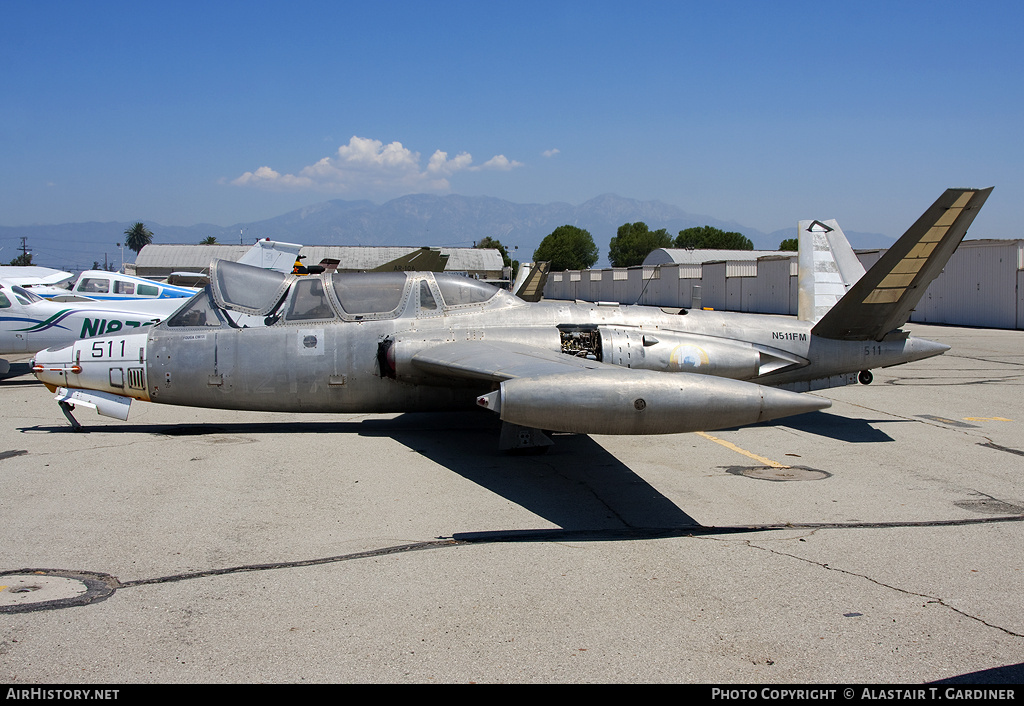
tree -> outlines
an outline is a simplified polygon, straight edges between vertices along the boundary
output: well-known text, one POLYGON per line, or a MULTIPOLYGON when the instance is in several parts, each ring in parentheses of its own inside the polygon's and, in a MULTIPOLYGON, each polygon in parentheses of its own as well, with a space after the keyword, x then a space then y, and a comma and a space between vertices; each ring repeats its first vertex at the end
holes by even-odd
POLYGON ((708 225, 690 228, 680 231, 675 241, 675 248, 702 249, 749 250, 753 250, 753 242, 738 232, 726 232, 708 225))
POLYGON ((519 266, 519 261, 512 259, 506 247, 496 239, 488 236, 475 243, 474 247, 478 249, 497 249, 501 255, 503 262, 503 267, 512 267, 512 278, 514 279, 517 273, 519 266))
POLYGON ((199 243, 202 245, 217 245, 219 244, 215 236, 209 236, 205 238, 199 243))
POLYGON ((558 271, 587 269, 597 262, 599 252, 590 233, 583 229, 569 225, 564 225, 557 228, 550 234, 544 238, 532 255, 535 262, 548 261, 551 265, 551 271, 558 271))
POLYGON ((126 237, 125 244, 134 252, 139 253, 144 246, 152 243, 153 237, 153 233, 147 229, 142 222, 137 222, 123 232, 126 237))
POLYGON ((642 264, 649 253, 659 248, 667 248, 672 246, 673 241, 666 229, 651 232, 645 222, 625 223, 618 228, 616 236, 611 239, 609 246, 609 259, 613 267, 628 267, 642 264))
POLYGON ((785 239, 781 241, 779 248, 780 251, 799 251, 798 238, 791 238, 789 239, 785 239))
POLYGON ((26 251, 16 257, 7 264, 11 266, 30 266, 33 264, 32 259, 32 253, 26 251))

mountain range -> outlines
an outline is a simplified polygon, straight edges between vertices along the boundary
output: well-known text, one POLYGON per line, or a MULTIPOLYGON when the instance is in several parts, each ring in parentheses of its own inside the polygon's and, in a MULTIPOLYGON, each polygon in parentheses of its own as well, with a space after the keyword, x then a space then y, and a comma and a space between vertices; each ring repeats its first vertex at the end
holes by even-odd
MULTIPOLYGON (((687 212, 675 206, 656 201, 639 201, 606 193, 576 206, 567 203, 519 204, 492 197, 451 195, 441 196, 419 194, 400 197, 379 205, 369 201, 329 200, 264 220, 223 226, 204 224, 189 226, 166 226, 143 220, 154 235, 154 243, 174 244, 198 243, 211 235, 223 244, 267 238, 306 245, 470 246, 487 236, 500 240, 518 260, 528 261, 543 238, 560 225, 574 225, 589 231, 602 254, 598 266, 606 265, 607 244, 622 224, 643 221, 653 230, 664 228, 673 236, 684 228, 708 225, 724 230, 740 232, 752 240, 757 250, 775 250, 783 239, 796 237, 796 227, 767 233, 733 222, 687 212)), ((109 253, 119 257, 113 244, 123 240, 123 232, 133 223, 109 222, 89 222, 54 225, 0 226, 0 239, 9 243, 26 236, 36 264, 67 269, 86 269, 109 253), (70 262, 70 257, 83 262, 70 262)), ((881 234, 846 233, 856 248, 888 247, 894 240, 881 234)), ((4 262, 18 254, 12 248, 12 254, 2 253, 4 262)))

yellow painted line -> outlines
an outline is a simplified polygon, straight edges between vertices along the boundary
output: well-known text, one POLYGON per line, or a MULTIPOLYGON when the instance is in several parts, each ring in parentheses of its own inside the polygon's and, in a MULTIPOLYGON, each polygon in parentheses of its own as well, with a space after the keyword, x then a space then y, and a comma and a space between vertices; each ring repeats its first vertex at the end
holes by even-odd
POLYGON ((779 469, 791 468, 787 465, 781 464, 743 449, 730 442, 715 437, 703 432, 695 432, 700 436, 716 443, 724 447, 748 457, 766 466, 779 469))
POLYGON ((967 417, 963 420, 970 421, 1001 421, 1010 422, 1015 420, 1001 417, 967 417))
POLYGON ((0 586, 0 591, 4 591, 3 590, 8 588, 8 586, 4 585, 5 586, 0 586))

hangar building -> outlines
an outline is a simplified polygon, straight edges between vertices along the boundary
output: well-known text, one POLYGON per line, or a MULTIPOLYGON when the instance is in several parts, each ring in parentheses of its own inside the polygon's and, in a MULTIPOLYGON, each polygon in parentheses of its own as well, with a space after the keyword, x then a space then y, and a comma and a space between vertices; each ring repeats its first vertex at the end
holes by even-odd
MULTIPOLYGON (((140 251, 133 265, 126 265, 126 273, 153 279, 165 279, 173 272, 206 272, 214 259, 238 260, 251 249, 251 245, 148 244, 140 251)), ((415 251, 417 247, 403 246, 303 246, 298 254, 305 258, 304 264, 316 264, 327 258, 340 260, 338 271, 361 271, 371 269, 415 251)), ((458 247, 441 247, 441 253, 450 255, 445 270, 484 280, 502 280, 503 261, 499 250, 458 247)))
MULTIPOLYGON (((798 305, 798 258, 795 253, 755 251, 654 251, 642 266, 551 273, 545 288, 545 298, 591 301, 604 301, 678 308, 704 307, 727 311, 797 315, 798 305)), ((963 240, 943 271, 930 286, 909 320, 916 322, 1013 329, 1024 329, 1024 240, 963 240)), ((856 253, 867 270, 880 258, 884 250, 861 250, 856 253)))

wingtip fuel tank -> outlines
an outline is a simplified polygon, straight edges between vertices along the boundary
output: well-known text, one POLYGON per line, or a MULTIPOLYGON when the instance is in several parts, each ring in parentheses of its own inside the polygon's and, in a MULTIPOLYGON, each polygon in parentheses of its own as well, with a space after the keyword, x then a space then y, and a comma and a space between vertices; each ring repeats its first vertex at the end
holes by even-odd
POLYGON ((478 405, 498 413, 503 421, 521 426, 562 432, 619 435, 634 435, 679 433, 736 427, 824 409, 832 406, 829 399, 729 379, 689 373, 662 373, 650 371, 634 371, 628 376, 609 370, 512 379, 502 382, 498 390, 478 397, 478 405))

